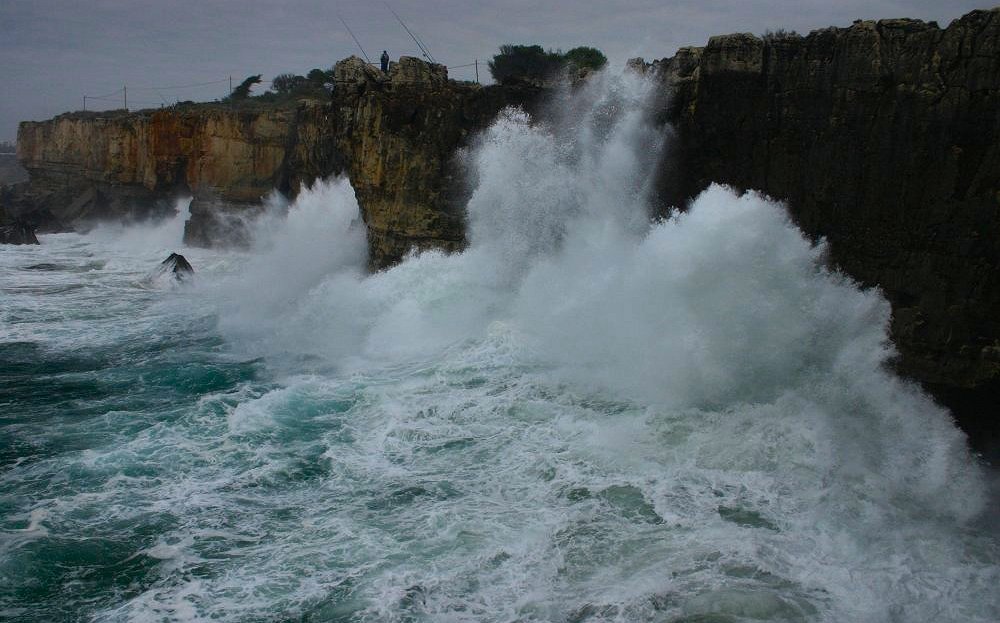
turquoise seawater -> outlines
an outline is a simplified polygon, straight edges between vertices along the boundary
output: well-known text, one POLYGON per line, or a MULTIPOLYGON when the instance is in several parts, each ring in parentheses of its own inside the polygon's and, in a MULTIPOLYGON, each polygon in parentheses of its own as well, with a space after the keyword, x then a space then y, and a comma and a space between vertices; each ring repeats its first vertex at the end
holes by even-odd
POLYGON ((662 138, 644 115, 648 86, 634 78, 609 76, 574 97, 571 124, 539 127, 518 111, 504 114, 467 157, 478 188, 469 203, 470 248, 461 254, 423 253, 379 274, 366 274, 365 237, 348 180, 323 181, 259 221, 250 251, 182 249, 183 214, 165 224, 43 236, 39 247, 0 247, 0 619, 12 621, 241 621, 751 622, 1000 621, 1000 548, 990 478, 944 410, 886 370, 889 306, 877 291, 865 291, 823 265, 823 250, 802 238, 779 204, 713 186, 685 214, 659 223, 645 218, 646 172, 662 138), (197 274, 180 285, 154 269, 172 250, 184 252, 197 274))

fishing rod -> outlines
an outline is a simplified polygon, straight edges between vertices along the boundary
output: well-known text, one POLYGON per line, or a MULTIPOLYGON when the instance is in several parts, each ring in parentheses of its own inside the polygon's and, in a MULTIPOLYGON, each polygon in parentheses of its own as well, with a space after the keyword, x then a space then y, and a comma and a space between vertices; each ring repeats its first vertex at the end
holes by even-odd
POLYGON ((346 22, 338 13, 338 17, 354 41, 361 51, 366 61, 371 64, 370 58, 368 56, 359 41, 354 34, 346 22))
POLYGON ((394 16, 407 33, 409 34, 423 54, 425 58, 426 58, 433 63, 437 63, 436 59, 432 56, 428 50, 412 31, 409 29, 397 13, 393 9, 387 2, 384 3, 386 7, 394 16))

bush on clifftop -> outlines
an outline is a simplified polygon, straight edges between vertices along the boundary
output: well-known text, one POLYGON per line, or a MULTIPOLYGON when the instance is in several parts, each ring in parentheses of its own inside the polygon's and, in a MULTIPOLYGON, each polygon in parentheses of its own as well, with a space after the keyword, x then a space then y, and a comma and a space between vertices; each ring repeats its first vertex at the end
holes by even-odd
POLYGON ((500 47, 500 51, 488 64, 492 77, 499 83, 521 80, 536 82, 544 81, 568 66, 574 66, 581 69, 600 69, 607 61, 605 55, 598 49, 584 46, 575 48, 564 54, 560 51, 546 51, 539 45, 523 45, 505 44, 500 47))
POLYGON ((502 83, 513 78, 532 80, 543 80, 562 66, 562 59, 561 54, 551 51, 546 52, 540 45, 521 45, 505 44, 500 47, 500 53, 494 56, 488 64, 491 73, 495 81, 502 83))
POLYGON ((279 74, 272 80, 271 91, 281 97, 292 97, 296 98, 311 97, 323 99, 328 98, 333 84, 333 69, 326 70, 314 68, 305 76, 288 73, 279 74))
POLYGON ((567 63, 572 64, 579 68, 597 70, 602 68, 607 62, 606 56, 598 49, 591 47, 582 46, 569 50, 563 57, 567 63))

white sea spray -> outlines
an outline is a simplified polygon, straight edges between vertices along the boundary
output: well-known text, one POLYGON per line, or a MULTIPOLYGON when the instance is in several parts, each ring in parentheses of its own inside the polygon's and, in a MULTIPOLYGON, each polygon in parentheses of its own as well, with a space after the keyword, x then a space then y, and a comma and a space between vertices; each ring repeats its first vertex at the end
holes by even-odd
MULTIPOLYGON (((711 186, 684 213, 650 219, 651 176, 666 137, 648 116, 653 86, 628 73, 604 76, 560 101, 566 113, 540 124, 519 110, 506 111, 466 155, 477 186, 468 204, 470 248, 460 254, 425 252, 384 271, 367 275, 364 231, 350 181, 336 178, 302 190, 290 205, 275 199, 249 253, 182 249, 197 271, 193 287, 161 291, 129 287, 162 252, 96 236, 45 236, 41 249, 56 262, 102 262, 88 288, 38 297, 13 290, 3 309, 18 340, 39 342, 52 352, 101 353, 94 379, 138 398, 123 407, 109 394, 77 401, 78 413, 52 428, 14 432, 35 444, 70 444, 66 452, 18 463, 0 476, 9 500, 31 500, 4 519, 12 566, 43 568, 30 553, 50 536, 104 544, 109 557, 95 574, 132 573, 131 579, 62 605, 110 621, 295 620, 340 621, 996 621, 1000 614, 997 534, 980 519, 988 499, 981 470, 945 411, 887 370, 889 305, 877 290, 865 290, 824 265, 824 248, 802 237, 779 203, 711 186), (134 360, 135 378, 115 386, 120 350, 134 360), (176 392, 160 403, 151 392, 166 387, 176 392), (117 303, 94 309, 110 291, 117 303)), ((16 268, 18 287, 64 287, 80 277, 16 268)), ((3 252, 4 267, 28 265, 24 249, 3 252)))

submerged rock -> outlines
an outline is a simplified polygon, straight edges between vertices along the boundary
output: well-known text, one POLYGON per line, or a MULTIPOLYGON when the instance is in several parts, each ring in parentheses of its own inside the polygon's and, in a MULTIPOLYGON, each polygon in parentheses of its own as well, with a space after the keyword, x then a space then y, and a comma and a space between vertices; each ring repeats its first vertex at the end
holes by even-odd
POLYGON ((16 220, 10 223, 0 225, 0 244, 5 244, 24 245, 31 244, 36 245, 40 244, 35 234, 35 227, 26 221, 20 220, 16 220))

